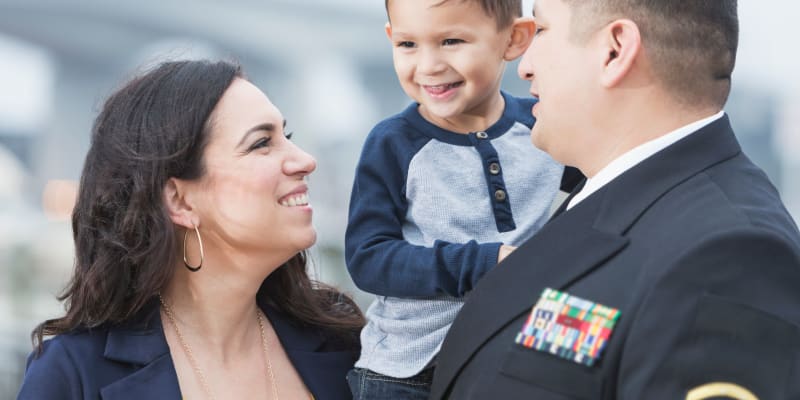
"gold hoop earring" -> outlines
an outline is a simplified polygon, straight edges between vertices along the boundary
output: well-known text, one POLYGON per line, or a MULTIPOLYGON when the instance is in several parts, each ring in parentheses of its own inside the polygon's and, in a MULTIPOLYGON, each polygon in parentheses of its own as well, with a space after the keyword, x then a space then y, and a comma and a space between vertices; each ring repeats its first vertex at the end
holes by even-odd
POLYGON ((189 263, 186 252, 186 244, 187 236, 190 230, 187 229, 184 234, 183 247, 183 260, 186 268, 192 272, 197 272, 202 268, 204 257, 204 252, 202 240, 197 226, 193 224, 194 230, 196 234, 198 241, 200 249, 200 262, 197 266, 193 266, 189 263))

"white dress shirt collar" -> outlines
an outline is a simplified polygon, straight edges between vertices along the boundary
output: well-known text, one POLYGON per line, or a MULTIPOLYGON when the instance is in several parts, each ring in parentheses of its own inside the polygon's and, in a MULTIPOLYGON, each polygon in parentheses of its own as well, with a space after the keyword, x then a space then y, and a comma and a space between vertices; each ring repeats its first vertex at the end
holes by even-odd
POLYGON ((724 111, 720 111, 712 116, 693 122, 657 138, 644 143, 630 150, 618 157, 599 171, 594 177, 588 179, 581 191, 572 198, 566 208, 568 210, 629 169, 658 152, 720 118, 724 115, 724 111))

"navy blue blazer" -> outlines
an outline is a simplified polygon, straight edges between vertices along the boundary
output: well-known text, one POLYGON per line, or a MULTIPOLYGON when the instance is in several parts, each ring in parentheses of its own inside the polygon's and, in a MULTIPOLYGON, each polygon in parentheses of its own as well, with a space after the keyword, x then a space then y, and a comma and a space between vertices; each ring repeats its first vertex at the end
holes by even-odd
POLYGON ((638 164, 551 221, 480 281, 456 318, 441 348, 430 398, 476 399, 599 400, 623 399, 638 400, 684 399, 695 387, 723 388, 714 382, 742 387, 763 400, 800 399, 800 233, 769 180, 741 151, 726 115, 638 164), (545 287, 618 309, 622 312, 599 361, 591 366, 517 344, 516 338, 545 287))
MULTIPOLYGON (((30 356, 18 400, 32 400, 69 399, 96 400, 180 399, 181 395, 176 373, 162 327, 158 304, 155 302, 130 323, 120 327, 102 328, 60 335, 44 342, 44 352, 38 357, 30 356)), ((340 400, 352 398, 345 375, 353 366, 359 354, 359 348, 349 348, 318 331, 301 328, 291 323, 288 318, 270 307, 261 306, 272 324, 289 358, 307 387, 317 400, 340 400)))

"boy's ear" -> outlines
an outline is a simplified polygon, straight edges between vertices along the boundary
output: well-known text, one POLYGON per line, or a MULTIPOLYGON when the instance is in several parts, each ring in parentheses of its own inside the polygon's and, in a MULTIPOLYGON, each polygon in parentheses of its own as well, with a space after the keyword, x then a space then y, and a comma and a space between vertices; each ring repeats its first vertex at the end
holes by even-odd
POLYGON ((530 44, 534 36, 536 28, 536 24, 532 17, 522 17, 515 19, 511 27, 510 41, 504 53, 504 59, 507 61, 511 61, 517 58, 523 54, 530 44))
POLYGON ((604 61, 602 77, 602 84, 606 87, 614 87, 628 75, 636 63, 642 51, 641 42, 641 34, 636 23, 630 20, 622 19, 611 22, 600 32, 601 36, 600 44, 604 61))
POLYGON ((189 229, 199 225, 199 220, 193 208, 186 198, 186 182, 175 178, 170 178, 165 185, 162 196, 166 210, 172 222, 176 225, 189 229))
POLYGON ((390 41, 392 41, 392 30, 391 23, 387 21, 385 25, 385 31, 387 36, 390 41))

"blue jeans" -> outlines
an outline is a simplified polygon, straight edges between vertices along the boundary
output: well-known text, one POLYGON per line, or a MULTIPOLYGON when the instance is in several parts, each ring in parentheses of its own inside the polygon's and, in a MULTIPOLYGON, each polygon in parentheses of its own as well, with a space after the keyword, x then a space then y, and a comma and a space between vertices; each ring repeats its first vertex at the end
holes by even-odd
POLYGON ((354 400, 427 400, 429 396, 433 377, 434 368, 430 367, 422 371, 417 375, 407 378, 395 378, 376 373, 370 370, 360 368, 356 368, 349 371, 347 375, 347 380, 351 390, 354 400))

